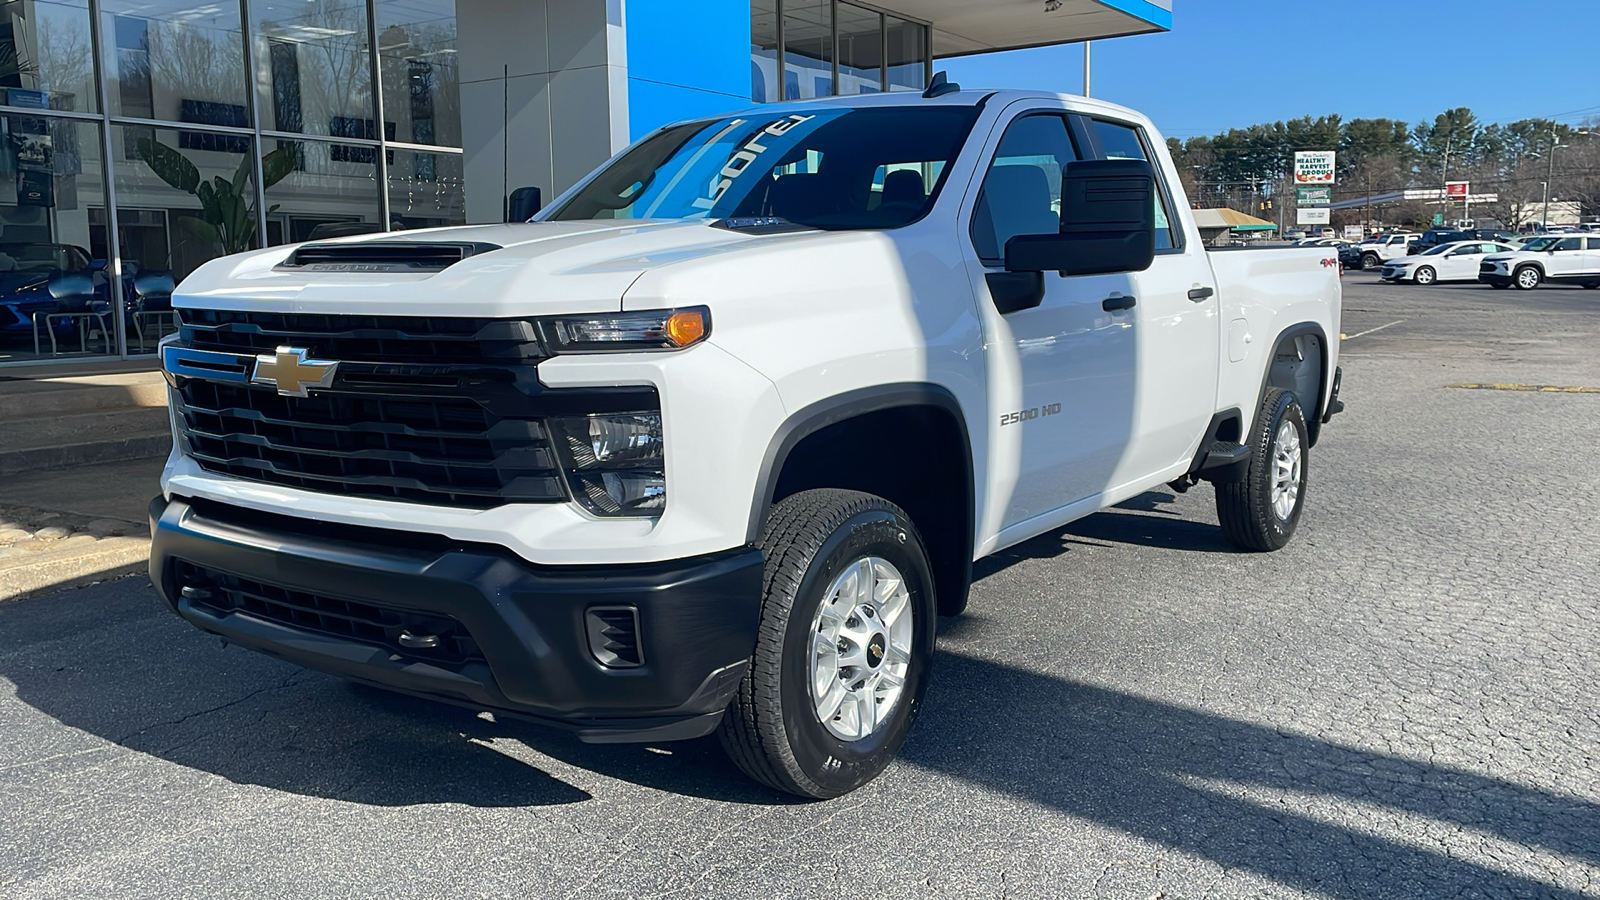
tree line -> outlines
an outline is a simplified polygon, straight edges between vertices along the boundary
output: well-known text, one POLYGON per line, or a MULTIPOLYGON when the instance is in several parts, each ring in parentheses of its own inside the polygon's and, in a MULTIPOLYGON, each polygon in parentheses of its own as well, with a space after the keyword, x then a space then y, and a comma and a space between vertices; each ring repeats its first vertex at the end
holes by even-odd
MULTIPOLYGON (((1414 124, 1387 118, 1343 120, 1338 114, 1253 125, 1184 141, 1167 139, 1190 199, 1198 206, 1229 206, 1271 219, 1294 211, 1291 173, 1296 150, 1337 150, 1338 181, 1333 195, 1336 201, 1415 188, 1441 188, 1446 181, 1471 181, 1473 194, 1498 194, 1499 201, 1474 208, 1475 216, 1494 217, 1511 228, 1539 218, 1547 180, 1553 200, 1579 202, 1588 215, 1600 214, 1600 134, 1549 119, 1529 118, 1502 125, 1482 123, 1469 108, 1459 107, 1440 113, 1433 121, 1414 124)), ((1373 218, 1420 225, 1441 209, 1439 205, 1416 201, 1388 206, 1373 218)), ((1335 217, 1351 223, 1362 220, 1364 209, 1335 217)))

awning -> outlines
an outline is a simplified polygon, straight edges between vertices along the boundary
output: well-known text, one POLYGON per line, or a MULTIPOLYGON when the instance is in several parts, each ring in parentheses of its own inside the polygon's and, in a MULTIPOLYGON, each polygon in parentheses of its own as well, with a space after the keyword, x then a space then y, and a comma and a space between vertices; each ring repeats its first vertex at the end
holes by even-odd
POLYGON ((942 57, 1169 31, 1172 24, 1171 0, 987 0, 983 3, 970 0, 875 0, 873 6, 933 25, 933 56, 942 57))

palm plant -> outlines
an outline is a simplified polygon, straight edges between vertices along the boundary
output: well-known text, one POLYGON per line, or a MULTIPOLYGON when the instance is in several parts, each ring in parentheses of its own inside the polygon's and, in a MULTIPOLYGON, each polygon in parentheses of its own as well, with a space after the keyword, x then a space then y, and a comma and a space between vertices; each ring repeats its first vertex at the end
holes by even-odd
MULTIPOLYGON (((256 234, 257 220, 249 182, 254 172, 252 154, 246 153, 232 180, 217 175, 208 181, 202 178, 198 168, 179 151, 152 138, 144 137, 135 142, 139 156, 162 181, 176 189, 195 196, 201 205, 201 216, 178 216, 175 223, 195 237, 224 255, 251 250, 256 234)), ((298 159, 296 146, 289 144, 261 157, 263 189, 272 187, 294 170, 298 159)), ((275 204, 267 209, 268 215, 280 207, 275 204)))

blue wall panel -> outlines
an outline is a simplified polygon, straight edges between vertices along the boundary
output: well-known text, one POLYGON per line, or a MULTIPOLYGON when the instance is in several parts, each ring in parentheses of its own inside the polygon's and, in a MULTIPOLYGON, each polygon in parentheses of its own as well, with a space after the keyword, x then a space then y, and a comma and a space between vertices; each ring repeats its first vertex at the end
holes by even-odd
POLYGON ((749 0, 696 0, 690 4, 670 0, 627 0, 625 11, 629 81, 628 101, 631 139, 637 139, 657 127, 675 120, 745 107, 751 104, 750 19, 749 0))

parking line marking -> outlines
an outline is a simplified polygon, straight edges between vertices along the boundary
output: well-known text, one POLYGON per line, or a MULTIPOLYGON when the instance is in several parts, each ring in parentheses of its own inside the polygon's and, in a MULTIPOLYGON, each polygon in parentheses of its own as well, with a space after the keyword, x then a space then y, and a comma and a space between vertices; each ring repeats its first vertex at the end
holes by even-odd
POLYGON ((1341 335, 1341 340, 1349 340, 1372 334, 1397 324, 1400 324, 1407 320, 1398 320, 1393 322, 1352 335, 1341 335))
POLYGON ((1562 393, 1591 393, 1600 394, 1600 387, 1511 384, 1489 383, 1458 383, 1445 385, 1446 388, 1459 389, 1562 393))

